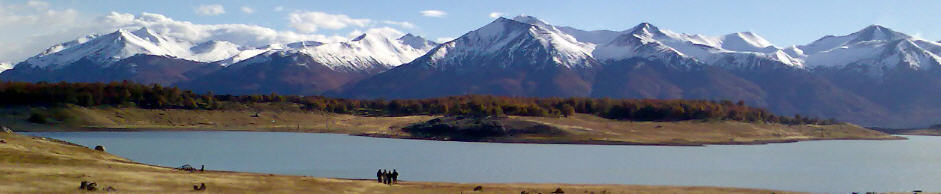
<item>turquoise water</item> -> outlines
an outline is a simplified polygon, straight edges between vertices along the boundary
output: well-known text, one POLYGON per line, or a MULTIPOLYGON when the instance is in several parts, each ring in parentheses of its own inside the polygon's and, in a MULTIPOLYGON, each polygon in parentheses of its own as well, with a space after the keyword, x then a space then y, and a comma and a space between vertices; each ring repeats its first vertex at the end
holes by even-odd
POLYGON ((379 168, 398 169, 401 179, 415 181, 472 182, 600 183, 623 184, 724 186, 818 192, 910 191, 914 190, 941 191, 941 137, 906 136, 909 140, 887 141, 816 141, 762 145, 730 145, 694 147, 521 144, 448 142, 375 138, 330 134, 263 132, 51 132, 25 134, 55 138, 87 146, 104 145, 109 152, 143 163, 175 167, 185 164, 206 165, 206 169, 330 177, 372 179, 379 168))

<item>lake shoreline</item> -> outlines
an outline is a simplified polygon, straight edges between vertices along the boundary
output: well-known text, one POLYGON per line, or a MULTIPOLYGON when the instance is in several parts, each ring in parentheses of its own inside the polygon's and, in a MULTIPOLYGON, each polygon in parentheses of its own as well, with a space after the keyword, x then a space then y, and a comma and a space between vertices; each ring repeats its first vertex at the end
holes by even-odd
POLYGON ((388 138, 435 140, 461 140, 470 142, 557 144, 626 145, 673 146, 736 145, 760 145, 774 143, 788 143, 817 140, 898 140, 906 138, 891 135, 850 124, 818 125, 791 125, 772 123, 728 121, 628 121, 607 119, 593 115, 579 114, 567 117, 529 117, 517 116, 499 117, 501 123, 527 123, 553 129, 552 133, 511 134, 467 140, 457 136, 415 136, 402 128, 436 119, 441 115, 425 115, 394 117, 373 117, 356 115, 298 111, 205 110, 118 108, 113 107, 93 108, 70 106, 48 111, 60 113, 66 119, 43 124, 27 122, 30 109, 1 109, 5 114, 0 114, 0 122, 17 131, 42 132, 57 131, 240 131, 326 133, 388 138))
POLYGON ((69 130, 60 129, 30 130, 16 130, 16 132, 147 132, 152 131, 159 132, 163 131, 168 132, 274 132, 297 133, 316 133, 346 135, 364 137, 398 139, 436 141, 447 141, 477 143, 497 143, 520 144, 548 144, 571 145, 610 145, 633 146, 662 146, 685 147, 699 147, 713 145, 761 145, 787 143, 794 143, 806 141, 843 141, 866 140, 878 140, 882 141, 893 140, 907 140, 908 138, 893 135, 891 138, 834 138, 800 139, 772 140, 745 142, 725 142, 703 143, 654 143, 632 142, 608 141, 601 140, 585 141, 564 141, 542 140, 529 140, 525 139, 509 140, 475 141, 463 141, 429 138, 420 138, 416 137, 390 134, 368 133, 348 133, 326 132, 295 131, 291 130, 255 130, 233 129, 192 128, 89 128, 77 128, 69 130))
POLYGON ((350 179, 229 171, 207 170, 203 172, 188 172, 161 166, 140 163, 104 152, 95 150, 69 142, 48 138, 0 132, 0 137, 7 142, 0 145, 0 175, 0 181, 12 184, 0 185, 0 190, 18 193, 26 192, 67 193, 78 192, 77 186, 80 181, 89 181, 96 182, 101 190, 107 187, 116 188, 118 192, 193 192, 191 185, 206 184, 209 192, 285 192, 290 193, 303 192, 326 193, 457 193, 461 192, 490 193, 517 193, 523 191, 534 193, 549 193, 557 189, 562 189, 568 193, 608 192, 657 193, 693 192, 698 193, 797 193, 793 192, 774 190, 702 186, 669 186, 606 184, 521 183, 464 183, 403 181, 391 186, 378 183, 373 179, 350 179))
POLYGON ((825 139, 827 138, 815 139, 785 140, 771 140, 747 142, 728 142, 706 143, 653 143, 631 142, 607 141, 602 140, 584 141, 557 141, 547 140, 543 141, 539 140, 505 140, 483 141, 464 141, 429 138, 422 138, 403 136, 399 136, 383 134, 346 134, 348 135, 368 137, 379 138, 408 139, 435 141, 450 141, 476 143, 499 143, 522 144, 549 144, 572 145, 613 145, 636 146, 667 146, 690 147, 699 147, 713 145, 762 145, 784 143, 794 143, 806 141, 835 141, 846 140, 850 141, 855 140, 878 140, 882 141, 895 140, 908 140, 905 137, 895 136, 897 138, 841 138, 825 139))

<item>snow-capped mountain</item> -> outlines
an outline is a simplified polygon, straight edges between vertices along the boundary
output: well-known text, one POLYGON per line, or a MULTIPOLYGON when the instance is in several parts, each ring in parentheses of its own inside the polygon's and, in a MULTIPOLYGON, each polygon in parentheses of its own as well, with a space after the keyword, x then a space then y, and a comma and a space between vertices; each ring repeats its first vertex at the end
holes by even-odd
POLYGON ((907 35, 879 25, 871 25, 851 34, 840 36, 826 36, 808 45, 798 46, 803 53, 806 64, 811 67, 811 71, 827 79, 841 88, 851 91, 884 107, 889 118, 896 118, 897 126, 907 126, 927 125, 939 122, 938 117, 941 113, 941 109, 933 107, 941 106, 941 72, 939 56, 941 52, 941 44, 907 35))
POLYGON ((407 45, 412 48, 416 49, 425 50, 426 52, 431 49, 435 47, 438 43, 431 41, 419 36, 409 33, 405 35, 404 35, 397 39, 398 40, 402 42, 400 43, 407 45))
POLYGON ((669 60, 672 65, 678 67, 688 66, 693 61, 701 63, 729 68, 738 68, 755 66, 755 61, 760 61, 781 63, 786 67, 802 68, 802 61, 789 55, 785 50, 776 47, 768 41, 753 32, 742 32, 729 34, 721 36, 710 36, 695 34, 678 33, 667 30, 661 29, 648 23, 642 23, 630 29, 621 32, 606 30, 585 31, 569 27, 561 27, 553 26, 540 19, 530 16, 517 16, 513 20, 557 31, 562 34, 568 35, 573 37, 582 44, 592 57, 600 61, 611 60, 615 61, 638 57, 669 60))
POLYGON ((382 65, 388 67, 394 67, 408 62, 424 54, 437 44, 411 34, 401 35, 390 33, 365 33, 348 41, 322 44, 317 46, 298 48, 296 50, 311 56, 316 61, 327 66, 332 69, 340 71, 364 71, 373 68, 377 65, 382 65))
POLYGON ((490 65, 504 67, 515 65, 511 61, 494 59, 518 55, 526 55, 534 60, 542 60, 534 58, 544 57, 559 65, 571 68, 592 66, 594 63, 590 53, 593 48, 592 44, 579 42, 572 36, 562 32, 554 26, 546 25, 539 20, 531 17, 536 24, 507 19, 501 17, 487 25, 466 34, 454 40, 432 50, 429 55, 432 64, 442 68, 452 68, 447 65, 490 65), (491 61, 495 63, 483 64, 474 64, 469 61, 491 61))
POLYGON ((265 53, 286 52, 299 52, 310 56, 317 62, 337 71, 368 71, 378 65, 387 69, 410 61, 426 53, 426 52, 438 44, 412 34, 403 35, 389 32, 378 32, 374 33, 365 33, 347 41, 327 43, 312 41, 306 41, 283 44, 273 44, 262 47, 243 50, 227 59, 216 62, 224 67, 265 53))
POLYGON ((221 66, 209 63, 230 58, 242 52, 242 47, 229 42, 216 40, 198 43, 190 42, 176 39, 156 33, 146 28, 141 28, 136 30, 120 29, 112 33, 86 36, 75 40, 53 46, 37 55, 17 64, 13 69, 0 73, 0 79, 16 81, 60 81, 83 82, 104 82, 128 80, 143 83, 156 83, 168 85, 198 77, 219 69, 221 66))
POLYGON ((387 69, 377 68, 371 71, 337 71, 317 61, 308 54, 294 50, 282 50, 278 51, 269 51, 226 67, 195 79, 178 83, 177 86, 201 92, 211 91, 228 94, 250 94, 269 93, 311 95, 319 94, 325 91, 337 88, 348 82, 358 80, 387 69))
POLYGON ((872 76, 879 76, 885 71, 901 67, 916 70, 925 70, 941 66, 939 55, 941 55, 941 43, 916 38, 878 25, 871 25, 857 32, 842 36, 827 36, 815 41, 810 44, 796 47, 803 53, 801 57, 807 65, 813 68, 852 68, 863 71, 872 76))
MULTIPOLYGON (((678 58, 689 58, 701 63, 729 68, 736 68, 752 66, 754 59, 758 58, 781 63, 789 67, 801 68, 803 66, 800 60, 796 59, 758 35, 751 32, 744 32, 734 33, 722 36, 709 36, 694 34, 684 34, 661 29, 648 23, 641 23, 618 36, 610 42, 598 46, 593 52, 595 58, 599 60, 620 60, 638 57, 653 59, 671 59, 670 63, 679 63, 678 58)), ((673 64, 679 66, 684 64, 673 64)))
POLYGON ((291 43, 284 45, 270 45, 265 47, 247 50, 229 59, 219 62, 225 68, 196 79, 180 83, 177 85, 199 91, 211 91, 235 94, 277 93, 310 95, 319 94, 325 91, 336 89, 345 84, 356 81, 410 61, 422 55, 438 44, 415 35, 377 32, 379 33, 368 32, 347 41, 327 43, 309 41, 291 43))
MULTIPOLYGON (((179 82, 189 82, 199 77, 266 53, 300 53, 311 60, 297 60, 293 62, 313 62, 327 67, 333 71, 363 72, 370 75, 410 61, 422 55, 437 44, 411 34, 398 34, 393 31, 381 31, 369 32, 348 41, 325 43, 314 41, 305 41, 283 44, 274 44, 256 48, 238 45, 226 41, 214 40, 198 43, 180 40, 154 32, 146 28, 141 28, 136 30, 120 29, 112 33, 97 35, 91 35, 53 46, 37 55, 22 62, 10 71, 0 74, 0 79, 24 81, 113 81, 130 80, 145 83, 175 84, 179 82)), ((265 55, 253 61, 264 61, 265 55)), ((293 65, 307 65, 298 63, 293 65)))
POLYGON ((522 22, 501 17, 486 25, 436 47, 423 56, 393 69, 346 87, 340 95, 370 98, 377 97, 406 98, 450 95, 470 93, 522 96, 585 96, 590 92, 591 72, 598 65, 590 54, 593 44, 580 42, 553 26, 540 24, 538 19, 522 22))
POLYGON ((87 36, 76 40, 53 46, 36 56, 29 58, 25 62, 34 67, 58 69, 85 58, 93 62, 106 66, 110 64, 135 55, 146 55, 163 56, 201 62, 212 62, 229 58, 240 52, 238 45, 223 41, 212 41, 201 43, 195 43, 178 40, 158 34, 146 28, 142 28, 134 31, 123 29, 108 34, 87 36))
MULTIPOLYGON (((334 71, 363 72, 370 72, 383 71, 410 61, 426 53, 438 45, 421 37, 410 34, 401 35, 394 33, 365 33, 347 41, 328 43, 309 41, 291 43, 283 45, 275 44, 253 49, 246 49, 230 58, 217 62, 232 69, 236 69, 252 65, 272 62, 272 56, 294 56, 310 58, 309 62, 296 62, 290 65, 306 66, 312 63, 324 66, 334 71)), ((293 61, 309 61, 296 59, 293 61)))

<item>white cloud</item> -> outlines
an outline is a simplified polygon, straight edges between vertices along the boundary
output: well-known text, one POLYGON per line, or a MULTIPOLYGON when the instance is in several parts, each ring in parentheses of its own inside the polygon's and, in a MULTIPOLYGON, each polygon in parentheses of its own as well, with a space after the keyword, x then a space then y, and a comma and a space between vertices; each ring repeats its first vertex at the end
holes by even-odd
POLYGON ((421 15, 428 17, 443 17, 447 15, 447 13, 443 11, 439 10, 423 10, 425 11, 420 11, 421 15))
POLYGON ((11 63, 7 62, 0 62, 0 73, 1 73, 6 70, 14 68, 13 67, 13 65, 11 63))
POLYGON ((345 28, 349 26, 353 26, 364 27, 372 21, 368 19, 355 19, 343 14, 332 14, 321 12, 315 12, 311 11, 309 12, 297 12, 289 14, 289 25, 297 31, 305 33, 311 33, 315 32, 321 28, 336 30, 345 28))
POLYGON ((382 21, 383 24, 396 25, 406 29, 410 29, 415 28, 415 25, 411 23, 403 21, 394 21, 386 20, 382 21))
POLYGON ((455 39, 456 38, 450 37, 440 37, 436 39, 435 42, 439 43, 443 43, 451 41, 455 39))
POLYGON ((178 39, 195 42, 202 42, 212 40, 222 40, 232 42, 240 45, 253 46, 261 46, 276 43, 287 43, 307 40, 328 41, 334 40, 337 38, 323 35, 298 33, 291 31, 279 31, 269 28, 255 25, 239 24, 196 24, 186 21, 178 21, 160 14, 147 13, 143 13, 137 16, 121 13, 113 13, 99 19, 103 23, 107 23, 117 28, 132 28, 147 27, 153 31, 162 34, 178 39))
POLYGON ((197 7, 194 9, 195 13, 199 14, 200 15, 206 15, 210 16, 224 14, 225 12, 224 8, 222 5, 218 4, 211 4, 207 5, 201 5, 197 7))
POLYGON ((504 13, 496 12, 492 12, 487 15, 491 18, 498 18, 504 15, 504 13))
POLYGON ((222 40, 232 42, 240 45, 257 47, 277 43, 287 43, 312 40, 326 42, 331 42, 349 39, 343 36, 302 33, 291 31, 281 31, 256 25, 238 24, 196 24, 186 21, 179 21, 160 14, 144 13, 138 15, 113 12, 103 16, 83 16, 75 10, 44 10, 18 14, 19 12, 8 11, 8 7, 0 6, 0 29, 4 29, 4 35, 0 37, 0 61, 20 62, 54 45, 91 34, 101 34, 114 32, 118 29, 137 29, 143 27, 147 27, 153 31, 176 39, 195 42, 203 42, 211 40, 222 40))
POLYGON ((277 12, 283 11, 284 9, 284 7, 282 6, 276 6, 273 10, 277 12))
POLYGON ((27 1, 26 5, 29 7, 38 8, 44 8, 49 6, 48 2, 33 0, 29 0, 31 1, 27 1))
POLYGON ((73 39, 79 37, 74 33, 90 33, 90 31, 77 29, 89 24, 83 20, 81 15, 78 11, 71 9, 50 9, 48 3, 40 1, 29 1, 22 4, 4 4, 0 3, 0 28, 3 31, 0 40, 0 61, 5 61, 18 62, 58 42, 55 40, 64 40, 73 39))
POLYGON ((239 9, 244 13, 248 14, 252 14, 255 13, 255 10, 252 8, 248 6, 243 6, 239 9))

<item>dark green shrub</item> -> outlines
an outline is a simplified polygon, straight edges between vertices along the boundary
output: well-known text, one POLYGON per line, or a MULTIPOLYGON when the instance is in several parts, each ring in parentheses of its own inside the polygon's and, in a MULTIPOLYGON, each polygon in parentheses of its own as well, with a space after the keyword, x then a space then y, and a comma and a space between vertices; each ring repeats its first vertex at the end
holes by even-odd
POLYGON ((45 124, 49 122, 47 116, 46 116, 43 114, 36 112, 32 112, 27 120, 30 122, 40 124, 45 124))

